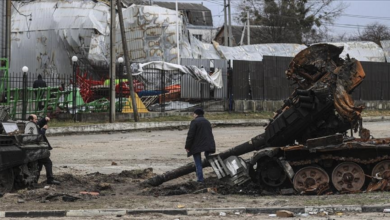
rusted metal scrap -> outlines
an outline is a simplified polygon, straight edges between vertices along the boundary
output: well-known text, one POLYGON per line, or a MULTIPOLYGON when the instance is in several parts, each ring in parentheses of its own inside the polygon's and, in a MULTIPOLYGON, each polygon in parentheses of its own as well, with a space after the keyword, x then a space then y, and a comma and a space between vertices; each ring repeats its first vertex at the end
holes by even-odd
MULTIPOLYGON (((351 94, 363 81, 365 77, 365 73, 359 61, 348 56, 344 59, 339 57, 344 48, 326 44, 317 44, 299 52, 292 60, 286 72, 286 77, 294 82, 296 88, 273 117, 263 133, 255 137, 249 142, 222 153, 218 156, 223 160, 231 156, 237 156, 251 151, 255 151, 251 159, 247 160, 247 169, 251 179, 261 187, 280 192, 293 188, 297 194, 330 194, 333 190, 342 193, 355 193, 364 191, 366 176, 378 177, 367 189, 368 191, 383 190, 390 190, 390 139, 373 139, 368 129, 363 128, 361 113, 364 107, 355 106, 351 94), (353 137, 354 132, 361 137, 353 137)), ((169 180, 195 171, 195 167, 191 164, 186 166, 156 177, 147 181, 150 185, 157 185, 169 180)))

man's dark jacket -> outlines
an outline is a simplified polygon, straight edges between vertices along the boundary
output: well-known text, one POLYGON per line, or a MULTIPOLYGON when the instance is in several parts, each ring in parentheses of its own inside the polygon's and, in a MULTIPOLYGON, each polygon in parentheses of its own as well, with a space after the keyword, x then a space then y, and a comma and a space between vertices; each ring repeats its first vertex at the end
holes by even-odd
POLYGON ((33 84, 33 88, 42 88, 47 87, 47 85, 45 81, 43 80, 41 75, 39 75, 37 80, 35 80, 33 84))
POLYGON ((187 155, 188 157, 194 154, 204 152, 206 151, 210 153, 215 153, 216 148, 211 126, 210 122, 202 116, 198 116, 198 117, 191 121, 190 127, 187 136, 185 148, 186 149, 190 150, 189 151, 187 155))

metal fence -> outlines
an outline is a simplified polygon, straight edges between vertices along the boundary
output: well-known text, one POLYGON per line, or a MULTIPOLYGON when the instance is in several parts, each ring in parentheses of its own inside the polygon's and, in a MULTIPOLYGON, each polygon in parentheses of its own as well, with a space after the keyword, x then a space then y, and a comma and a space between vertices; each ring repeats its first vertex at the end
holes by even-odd
POLYGON ((390 72, 390 63, 365 62, 361 62, 361 63, 366 74, 366 78, 364 79, 362 84, 355 90, 352 97, 356 100, 390 100, 390 87, 389 89, 390 80, 389 76, 390 72))
MULTIPOLYGON (((235 100, 284 100, 290 95, 293 90, 292 82, 287 80, 285 73, 293 57, 278 57, 264 56, 263 61, 233 61, 232 92, 235 100)), ((390 83, 390 63, 366 62, 361 62, 366 75, 366 77, 363 82, 353 93, 353 98, 356 100, 364 100, 368 101, 373 100, 390 100, 390 87, 388 86, 390 83)))
POLYGON ((184 98, 194 99, 198 99, 202 101, 213 99, 227 99, 227 60, 220 60, 198 59, 181 59, 182 65, 193 65, 198 67, 202 67, 208 72, 213 72, 217 69, 221 69, 222 73, 223 87, 219 89, 218 88, 214 88, 207 83, 203 83, 196 81, 189 76, 188 75, 184 75, 181 83, 182 91, 181 97, 184 98))
MULTIPOLYGON (((133 113, 133 108, 131 104, 129 82, 122 65, 117 65, 116 73, 115 88, 111 88, 109 70, 106 64, 92 66, 75 63, 73 73, 50 75, 41 74, 42 79, 46 85, 34 86, 39 74, 30 72, 20 73, 2 74, 0 84, 1 104, 10 107, 11 119, 26 119, 29 114, 46 115, 53 117, 62 113, 70 113, 76 117, 76 113, 109 112, 110 108, 110 91, 116 91, 115 110, 119 113, 133 113)), ((206 60, 195 61, 188 60, 183 63, 190 66, 199 61, 198 66, 202 66, 209 71, 218 68, 223 69, 223 77, 224 87, 220 89, 212 89, 209 84, 201 83, 177 70, 160 70, 151 65, 144 69, 143 73, 133 76, 133 84, 139 113, 174 111, 191 111, 198 106, 203 106, 203 103, 212 100, 221 100, 227 96, 226 62, 218 60, 214 61, 206 60)))
MULTIPOLYGON (((293 89, 291 82, 286 79, 285 72, 292 58, 264 56, 263 61, 233 61, 233 69, 228 71, 228 63, 224 60, 210 60, 182 59, 182 65, 194 65, 212 72, 216 69, 222 69, 223 85, 221 89, 213 88, 208 84, 200 82, 176 70, 160 70, 150 66, 141 74, 133 77, 133 83, 139 113, 174 111, 190 111, 198 106, 204 107, 205 102, 209 104, 229 98, 237 100, 241 99, 258 100, 282 100, 289 96, 293 89)), ((104 64, 92 67, 85 65, 76 65, 73 73, 50 75, 42 74, 42 79, 46 82, 46 87, 38 87, 33 85, 39 74, 29 72, 23 73, 7 73, 7 59, 2 59, 2 64, 0 68, 0 104, 10 107, 11 119, 25 119, 29 114, 48 115, 52 117, 62 113, 73 113, 109 112, 111 86, 108 66, 104 64)), ((356 100, 390 100, 390 63, 361 62, 366 73, 366 78, 361 85, 354 92, 352 97, 356 100)), ((116 71, 115 94, 116 92, 115 109, 118 113, 133 113, 130 95, 129 83, 123 67, 118 65, 116 71)), ((223 106, 223 101, 219 105, 223 106)))

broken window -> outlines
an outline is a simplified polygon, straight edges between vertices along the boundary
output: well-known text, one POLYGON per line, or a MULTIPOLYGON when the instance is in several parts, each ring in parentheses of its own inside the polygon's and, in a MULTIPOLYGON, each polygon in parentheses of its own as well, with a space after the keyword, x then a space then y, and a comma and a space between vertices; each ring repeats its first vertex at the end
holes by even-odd
POLYGON ((201 35, 195 34, 193 34, 194 37, 200 41, 202 41, 202 35, 200 34, 201 35))

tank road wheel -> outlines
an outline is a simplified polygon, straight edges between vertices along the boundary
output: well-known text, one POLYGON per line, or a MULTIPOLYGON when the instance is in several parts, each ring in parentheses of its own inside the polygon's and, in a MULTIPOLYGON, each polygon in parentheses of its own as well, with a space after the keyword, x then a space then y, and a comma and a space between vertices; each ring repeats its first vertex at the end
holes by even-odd
POLYGON ((375 165, 375 166, 372 171, 372 176, 376 176, 378 174, 380 178, 382 174, 385 171, 390 171, 390 160, 385 160, 383 161, 382 161, 375 165))
POLYGON ((0 193, 3 194, 4 194, 11 191, 13 187, 14 181, 14 177, 13 170, 11 169, 5 169, 7 170, 0 171, 0 193))
POLYGON ((335 167, 332 173, 332 182, 335 188, 339 191, 347 190, 348 191, 358 191, 363 187, 365 180, 365 174, 363 170, 358 164, 351 162, 345 162, 341 163, 335 167))
POLYGON ((284 170, 275 159, 270 158, 262 163, 261 163, 259 171, 260 177, 262 181, 262 182, 268 186, 274 187, 282 185, 286 179, 287 176, 284 170))
POLYGON ((300 169, 295 175, 293 181, 294 189, 298 192, 303 192, 316 191, 320 189, 320 188, 328 185, 330 180, 328 174, 321 168, 319 167, 310 166, 300 169))

